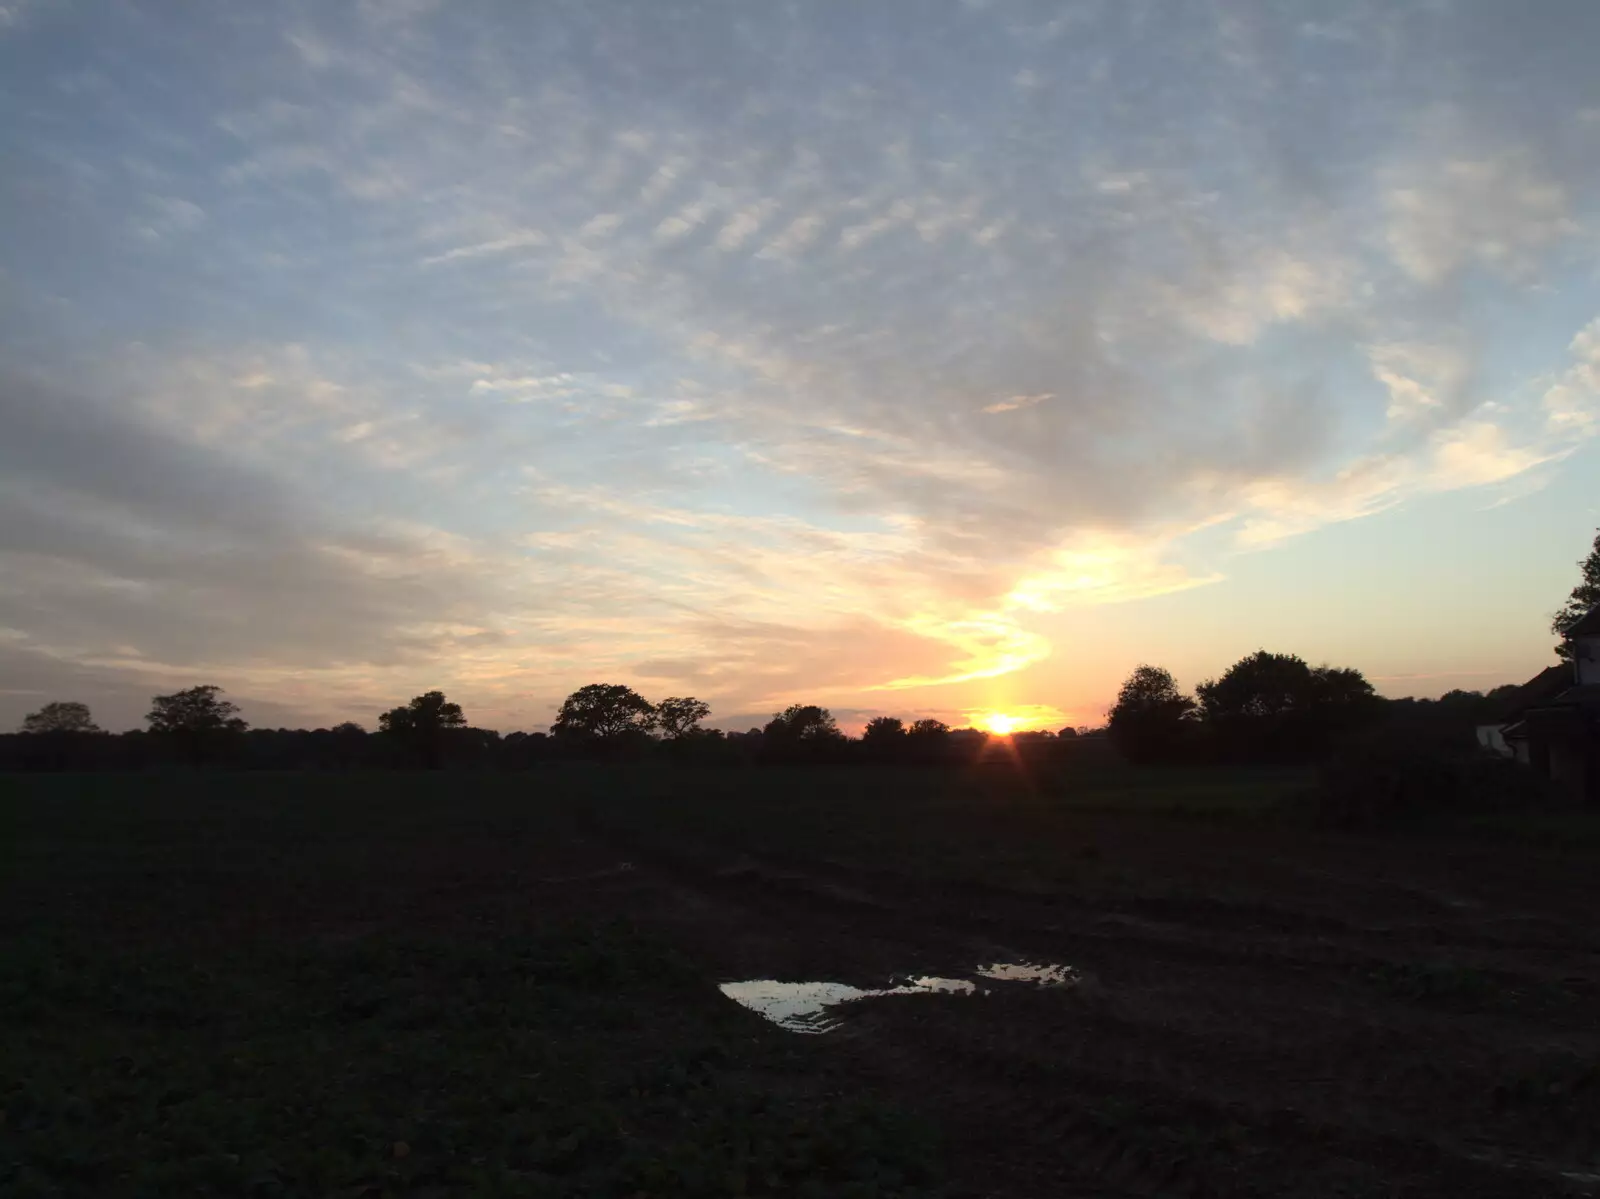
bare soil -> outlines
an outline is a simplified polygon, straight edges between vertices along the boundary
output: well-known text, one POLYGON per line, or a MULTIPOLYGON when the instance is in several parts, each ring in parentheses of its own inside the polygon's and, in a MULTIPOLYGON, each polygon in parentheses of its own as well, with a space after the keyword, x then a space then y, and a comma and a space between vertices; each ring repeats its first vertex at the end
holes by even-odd
MULTIPOLYGON (((880 988, 897 976, 966 974, 985 962, 1066 963, 1082 981, 1071 990, 992 984, 985 995, 871 999, 841 1009, 845 1027, 813 1046, 819 1064, 933 1118, 946 1135, 955 1193, 970 1195, 1142 1195, 1469 1196, 1595 1193, 1600 1173, 1600 938, 1592 915, 1600 888, 1591 854, 1416 832, 1398 840, 1097 811, 1030 823, 1023 859, 1055 868, 960 881, 830 852, 751 853, 735 836, 698 837, 692 829, 598 832, 635 871, 605 887, 641 921, 690 951, 713 978, 827 979, 880 988)), ((973 856, 1018 848, 973 839, 973 856)))
MULTIPOLYGON (((858 1096, 923 1119, 941 1141, 936 1181, 892 1192, 984 1196, 1520 1196, 1600 1193, 1600 878, 1593 851, 1443 830, 1349 837, 1275 820, 1085 806, 1039 788, 946 780, 932 793, 915 778, 886 774, 848 780, 731 771, 714 777, 594 772, 514 784, 440 779, 438 807, 410 800, 387 808, 378 794, 321 798, 343 816, 301 805, 292 822, 259 804, 225 826, 196 830, 190 796, 152 833, 154 815, 107 817, 96 835, 57 814, 25 826, 0 931, 13 939, 48 926, 90 944, 210 947, 271 940, 338 948, 439 934, 470 944, 521 923, 624 925, 681 959, 741 1051, 732 1064, 745 1091, 815 1102, 858 1096), (716 996, 716 983, 740 979, 832 980, 875 989, 907 975, 966 976, 992 961, 1064 963, 1080 980, 1068 989, 989 983, 984 994, 874 998, 844 1006, 838 1032, 800 1038, 716 996), (130 828, 163 852, 141 855, 126 847, 130 828)), ((633 1023, 670 1039, 673 1013, 640 1009, 633 1023)))

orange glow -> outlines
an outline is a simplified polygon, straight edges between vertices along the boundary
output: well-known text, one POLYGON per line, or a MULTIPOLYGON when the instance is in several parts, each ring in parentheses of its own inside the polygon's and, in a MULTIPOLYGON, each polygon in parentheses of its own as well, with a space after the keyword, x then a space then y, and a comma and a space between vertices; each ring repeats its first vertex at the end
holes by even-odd
POLYGON ((1013 716, 997 712, 992 712, 983 717, 983 725, 990 732, 1000 736, 1007 736, 1017 729, 1021 721, 1013 716))
MULTIPOLYGON (((964 717, 971 727, 984 730, 996 736, 1008 736, 1030 730, 1052 730, 1073 722, 1068 713, 1051 705, 1007 703, 1005 707, 980 707, 967 710, 964 717)), ((992 702, 1003 697, 990 697, 992 702)))

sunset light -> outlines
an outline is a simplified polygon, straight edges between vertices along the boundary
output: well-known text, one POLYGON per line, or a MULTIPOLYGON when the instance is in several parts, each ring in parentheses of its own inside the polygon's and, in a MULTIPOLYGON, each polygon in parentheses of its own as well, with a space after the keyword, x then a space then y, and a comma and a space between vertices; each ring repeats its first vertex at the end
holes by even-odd
POLYGON ((1596 1189, 1597 1087, 1592 925, 1600 900, 1600 0, 928 0, 922 3, 448 0, 0 0, 0 822, 21 830, 0 987, 33 1027, 6 1043, 5 1172, 32 1194, 322 1192, 357 1184, 471 1194, 513 1179, 546 1194, 1129 1194, 1465 1197, 1596 1189))

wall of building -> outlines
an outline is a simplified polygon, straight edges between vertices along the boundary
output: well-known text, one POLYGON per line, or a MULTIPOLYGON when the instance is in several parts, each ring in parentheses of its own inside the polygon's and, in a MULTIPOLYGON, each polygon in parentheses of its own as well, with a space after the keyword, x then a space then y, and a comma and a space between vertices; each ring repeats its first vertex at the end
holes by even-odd
POLYGON ((1514 757, 1512 748, 1503 736, 1503 726, 1498 724, 1485 724, 1476 726, 1477 743, 1480 747, 1504 757, 1514 757))
POLYGON ((1576 665, 1577 681, 1580 685, 1600 685, 1600 636, 1589 636, 1575 639, 1573 648, 1576 665))
POLYGON ((1557 741, 1550 744, 1549 777, 1562 791, 1575 797, 1582 797, 1586 789, 1588 757, 1587 746, 1579 742, 1557 741))

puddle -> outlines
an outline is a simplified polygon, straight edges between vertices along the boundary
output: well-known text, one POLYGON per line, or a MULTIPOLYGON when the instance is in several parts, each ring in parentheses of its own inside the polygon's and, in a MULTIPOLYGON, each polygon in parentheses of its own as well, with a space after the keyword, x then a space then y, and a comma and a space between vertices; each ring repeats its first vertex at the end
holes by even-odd
POLYGON ((821 1034, 838 1027, 840 1020, 829 1009, 841 1004, 880 996, 941 993, 976 994, 976 985, 968 980, 925 976, 907 980, 904 984, 882 989, 863 989, 836 982, 782 982, 775 980, 752 980, 720 984, 723 994, 789 1031, 807 1034, 821 1034))
MULTIPOLYGON (((722 983, 719 988, 723 994, 788 1031, 806 1034, 822 1034, 837 1028, 842 1023, 836 1007, 863 999, 899 995, 928 994, 981 995, 987 993, 970 979, 927 976, 901 978, 888 988, 864 989, 837 982, 785 982, 769 979, 722 983)), ((977 967, 975 974, 998 981, 1030 983, 1040 987, 1071 986, 1079 980, 1075 972, 1068 966, 1039 963, 998 963, 977 967)))
POLYGON ((973 994, 978 991, 977 985, 968 980, 925 976, 909 979, 894 990, 886 993, 913 993, 917 991, 928 991, 942 993, 973 994))
POLYGON ((1078 976, 1072 968, 1064 965, 1040 963, 996 963, 991 965, 981 966, 975 971, 982 977, 1003 981, 1029 982, 1041 987, 1055 987, 1075 985, 1078 981, 1078 976))

